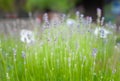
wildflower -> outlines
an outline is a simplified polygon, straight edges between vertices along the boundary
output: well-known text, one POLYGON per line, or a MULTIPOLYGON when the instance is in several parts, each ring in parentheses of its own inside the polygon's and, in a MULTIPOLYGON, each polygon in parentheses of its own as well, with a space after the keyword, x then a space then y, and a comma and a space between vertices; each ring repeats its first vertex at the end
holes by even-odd
POLYGON ((69 26, 73 26, 75 24, 75 20, 71 19, 67 19, 66 24, 69 26))
POLYGON ((116 69, 113 69, 112 72, 114 75, 116 73, 116 69))
POLYGON ((26 58, 26 55, 24 51, 22 51, 22 57, 25 58, 26 58))
POLYGON ((80 18, 84 18, 84 15, 82 14, 81 13, 80 18))
POLYGON ((112 33, 111 32, 103 28, 96 28, 94 32, 95 35, 100 37, 101 38, 107 38, 108 34, 112 33))
POLYGON ((13 49, 13 53, 15 57, 16 55, 16 51, 18 51, 14 48, 13 49))
POLYGON ((35 39, 32 31, 27 30, 23 29, 24 30, 21 30, 20 34, 21 38, 20 39, 21 41, 26 43, 29 44, 35 42, 35 39))
POLYGON ((90 16, 86 17, 86 22, 88 22, 84 25, 88 25, 89 29, 88 28, 89 33, 91 29, 90 30, 91 26, 92 20, 92 17, 88 17, 90 16))
POLYGON ((102 12, 103 11, 99 8, 97 8, 97 15, 100 19, 102 12))
POLYGON ((92 52, 92 56, 95 57, 96 57, 97 53, 97 49, 95 48, 93 48, 92 52))
POLYGON ((23 50, 22 52, 22 57, 24 60, 24 65, 26 65, 26 59, 25 61, 26 55, 26 54, 23 50))
POLYGON ((93 23, 92 22, 92 17, 89 17, 89 24, 93 23))
POLYGON ((15 62, 16 60, 16 50, 17 49, 13 48, 14 60, 15 62))
POLYGON ((76 11, 76 15, 79 19, 80 12, 78 11, 76 11))
POLYGON ((110 32, 105 29, 101 29, 100 32, 100 37, 103 38, 107 38, 107 36, 110 32))
POLYGON ((66 15, 64 14, 62 14, 61 19, 61 23, 65 23, 64 22, 66 18, 66 15))
POLYGON ((100 20, 102 12, 100 8, 97 8, 97 23, 100 24, 100 20))
POLYGON ((79 20, 80 12, 78 10, 76 13, 76 19, 79 20))
POLYGON ((48 24, 49 23, 48 18, 48 14, 46 12, 43 16, 43 19, 46 24, 48 24))
POLYGON ((44 21, 48 20, 48 14, 46 12, 43 17, 44 21))

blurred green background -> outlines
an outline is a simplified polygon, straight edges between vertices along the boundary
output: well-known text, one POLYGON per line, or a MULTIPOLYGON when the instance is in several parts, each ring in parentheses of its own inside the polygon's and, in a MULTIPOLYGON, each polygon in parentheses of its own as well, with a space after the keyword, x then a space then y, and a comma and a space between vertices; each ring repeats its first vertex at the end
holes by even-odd
POLYGON ((114 21, 114 17, 115 19, 119 14, 120 12, 118 8, 120 8, 120 0, 0 0, 0 18, 4 18, 12 15, 13 16, 9 18, 16 17, 24 17, 28 16, 29 11, 30 12, 34 13, 37 12, 41 13, 50 12, 67 13, 71 13, 72 11, 72 13, 78 10, 79 11, 85 15, 86 16, 92 16, 96 21, 96 10, 97 8, 101 8, 103 10, 103 14, 101 15, 104 15, 106 17, 106 21, 114 21), (118 10, 117 12, 116 14, 116 10, 118 10))
MULTIPOLYGON (((34 11, 38 10, 42 11, 47 10, 56 11, 63 12, 67 12, 67 11, 75 6, 75 4, 78 0, 4 0, 0 0, 0 10, 3 12, 15 12, 21 9, 28 12, 29 11, 34 11)), ((83 1, 81 0, 79 0, 79 1, 83 1)))

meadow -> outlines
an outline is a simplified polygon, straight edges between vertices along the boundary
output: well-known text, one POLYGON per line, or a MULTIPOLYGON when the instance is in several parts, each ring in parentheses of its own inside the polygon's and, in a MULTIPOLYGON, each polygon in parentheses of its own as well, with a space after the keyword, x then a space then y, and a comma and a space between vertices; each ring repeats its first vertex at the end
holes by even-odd
MULTIPOLYGON (((45 18, 45 22, 42 24, 37 23, 37 26, 33 21, 32 25, 35 28, 31 30, 27 29, 21 29, 19 33, 19 34, 14 36, 1 34, 0 37, 0 81, 119 81, 120 79, 120 53, 119 48, 120 50, 120 44, 119 35, 115 33, 115 28, 116 27, 111 24, 104 24, 106 25, 96 24, 92 23, 91 17, 85 18, 83 18, 83 15, 77 15, 75 20, 70 19, 68 18, 62 17, 60 22, 50 23, 48 20, 46 15, 45 18)), ((102 24, 102 19, 101 22, 102 24)))

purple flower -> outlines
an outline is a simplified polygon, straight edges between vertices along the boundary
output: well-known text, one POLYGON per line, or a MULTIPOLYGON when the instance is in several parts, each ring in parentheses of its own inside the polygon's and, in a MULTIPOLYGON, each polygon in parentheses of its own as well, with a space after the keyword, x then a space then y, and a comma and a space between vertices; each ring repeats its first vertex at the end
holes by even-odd
POLYGON ((22 58, 26 58, 26 55, 24 51, 22 51, 22 58))
POLYGON ((92 52, 92 56, 95 57, 96 57, 98 50, 95 48, 93 48, 92 52))

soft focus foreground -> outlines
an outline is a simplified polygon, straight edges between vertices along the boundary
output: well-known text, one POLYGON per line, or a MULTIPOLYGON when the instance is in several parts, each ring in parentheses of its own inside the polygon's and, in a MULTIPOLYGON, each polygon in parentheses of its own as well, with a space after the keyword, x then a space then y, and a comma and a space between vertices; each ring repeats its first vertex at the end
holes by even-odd
POLYGON ((120 55, 119 57, 120 51, 119 52, 120 46, 120 38, 115 32, 115 26, 111 24, 107 24, 103 25, 104 20, 100 20, 99 17, 99 13, 98 16, 98 24, 94 24, 92 23, 92 19, 91 17, 85 18, 81 13, 80 15, 77 11, 76 15, 76 19, 71 19, 64 15, 60 16, 60 20, 56 20, 53 22, 48 20, 47 15, 46 13, 43 18, 44 22, 42 23, 38 22, 38 20, 29 19, 28 21, 22 20, 17 20, 12 22, 11 21, 12 25, 10 29, 10 24, 4 24, 6 29, 1 33, 0 40, 0 81, 119 81, 120 79, 120 61, 119 63, 120 55), (27 25, 25 24, 28 23, 27 25))

